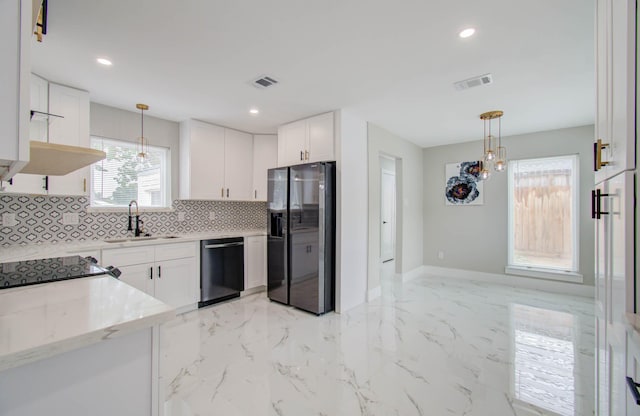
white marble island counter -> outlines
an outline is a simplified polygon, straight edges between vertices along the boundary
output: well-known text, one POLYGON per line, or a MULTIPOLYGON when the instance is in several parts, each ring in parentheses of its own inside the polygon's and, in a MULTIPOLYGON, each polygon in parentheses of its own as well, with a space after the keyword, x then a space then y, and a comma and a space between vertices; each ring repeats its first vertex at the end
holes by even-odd
POLYGON ((0 414, 8 416, 23 416, 36 414, 97 415, 157 414, 158 325, 173 318, 175 314, 174 308, 110 276, 96 276, 0 290, 0 414))
POLYGON ((11 289, 0 290, 0 371, 25 364, 141 329, 150 327, 169 320, 175 317, 175 309, 144 293, 110 276, 97 276, 97 277, 73 279, 11 289))

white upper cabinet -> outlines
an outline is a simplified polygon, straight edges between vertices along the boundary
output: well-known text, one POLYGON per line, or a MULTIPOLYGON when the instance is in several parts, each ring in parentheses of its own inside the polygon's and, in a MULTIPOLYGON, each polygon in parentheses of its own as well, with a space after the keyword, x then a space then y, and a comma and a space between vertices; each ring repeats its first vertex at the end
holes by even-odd
POLYGON ((636 9, 634 0, 598 0, 596 12, 596 69, 597 91, 596 122, 596 143, 594 143, 594 167, 596 184, 623 171, 635 168, 635 89, 636 66, 636 33, 635 29, 636 9))
POLYGON ((268 169, 277 167, 278 147, 278 136, 274 135, 254 135, 253 140, 253 200, 258 201, 267 201, 267 179, 268 169))
POLYGON ((180 144, 180 198, 196 200, 233 200, 238 201, 253 200, 252 185, 253 137, 249 134, 194 120, 189 120, 181 123, 180 144))
POLYGON ((224 128, 193 120, 181 123, 180 134, 180 199, 206 200, 221 199, 224 186, 224 128))
POLYGON ((225 129, 225 190, 224 199, 239 201, 250 201, 254 200, 253 195, 253 137, 251 134, 229 129, 225 129))
MULTIPOLYGON (((53 143, 73 146, 90 147, 90 105, 89 92, 52 83, 49 83, 49 113, 64 116, 61 118, 49 121, 49 142, 53 143)), ((49 176, 49 195, 87 195, 90 167, 88 166, 63 176, 49 176)))
POLYGON ((330 112, 281 126, 278 130, 278 166, 284 166, 314 162, 334 159, 334 113, 330 112))
POLYGON ((5 0, 0 3, 0 55, 2 59, 0 65, 0 83, 2 90, 0 97, 0 150, 0 178, 4 180, 9 179, 23 167, 29 161, 29 105, 30 51, 32 2, 24 0, 5 0))

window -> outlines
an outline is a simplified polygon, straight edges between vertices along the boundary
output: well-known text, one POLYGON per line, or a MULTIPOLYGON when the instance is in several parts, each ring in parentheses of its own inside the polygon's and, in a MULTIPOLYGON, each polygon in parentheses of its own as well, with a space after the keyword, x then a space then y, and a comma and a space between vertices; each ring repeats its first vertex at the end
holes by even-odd
POLYGON ((169 149, 155 146, 148 146, 148 157, 143 160, 137 157, 137 143, 97 137, 91 137, 91 147, 103 151, 107 154, 107 158, 91 166, 91 207, 125 207, 133 200, 137 200, 140 207, 170 207, 170 194, 169 149))
MULTIPOLYGON (((578 155, 509 161, 509 240, 508 273, 531 275, 526 273, 518 273, 516 269, 577 275, 578 267, 578 212, 577 208, 578 198, 578 155)), ((571 278, 561 280, 577 280, 571 278)))

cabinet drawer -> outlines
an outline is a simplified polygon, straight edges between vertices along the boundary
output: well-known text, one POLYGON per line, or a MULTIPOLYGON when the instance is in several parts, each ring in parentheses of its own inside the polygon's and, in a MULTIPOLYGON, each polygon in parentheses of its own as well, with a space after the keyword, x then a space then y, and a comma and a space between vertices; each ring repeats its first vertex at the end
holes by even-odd
POLYGON ((156 262, 183 258, 194 257, 196 256, 196 242, 188 242, 184 243, 180 243, 161 245, 155 246, 155 260, 156 262))
POLYGON ((116 267, 140 264, 149 263, 154 263, 154 246, 136 246, 134 247, 111 249, 104 249, 102 252, 102 264, 107 265, 111 265, 116 267))

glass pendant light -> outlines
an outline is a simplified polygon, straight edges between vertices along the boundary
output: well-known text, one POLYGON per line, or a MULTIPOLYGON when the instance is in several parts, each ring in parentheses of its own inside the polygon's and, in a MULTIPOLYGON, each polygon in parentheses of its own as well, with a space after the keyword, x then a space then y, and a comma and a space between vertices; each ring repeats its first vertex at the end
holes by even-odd
POLYGON ((137 157, 143 161, 147 157, 148 153, 148 140, 144 136, 144 111, 149 109, 149 106, 145 104, 136 104, 136 108, 141 111, 141 135, 138 140, 138 152, 137 157))
POLYGON ((483 143, 484 147, 482 168, 480 174, 480 180, 486 180, 490 178, 492 169, 498 172, 503 172, 506 168, 506 148, 502 146, 501 139, 501 127, 500 118, 504 115, 502 111, 497 110, 484 113, 480 115, 480 119, 482 119, 484 124, 484 130, 483 143), (497 137, 491 134, 491 120, 497 118, 499 124, 497 137))

